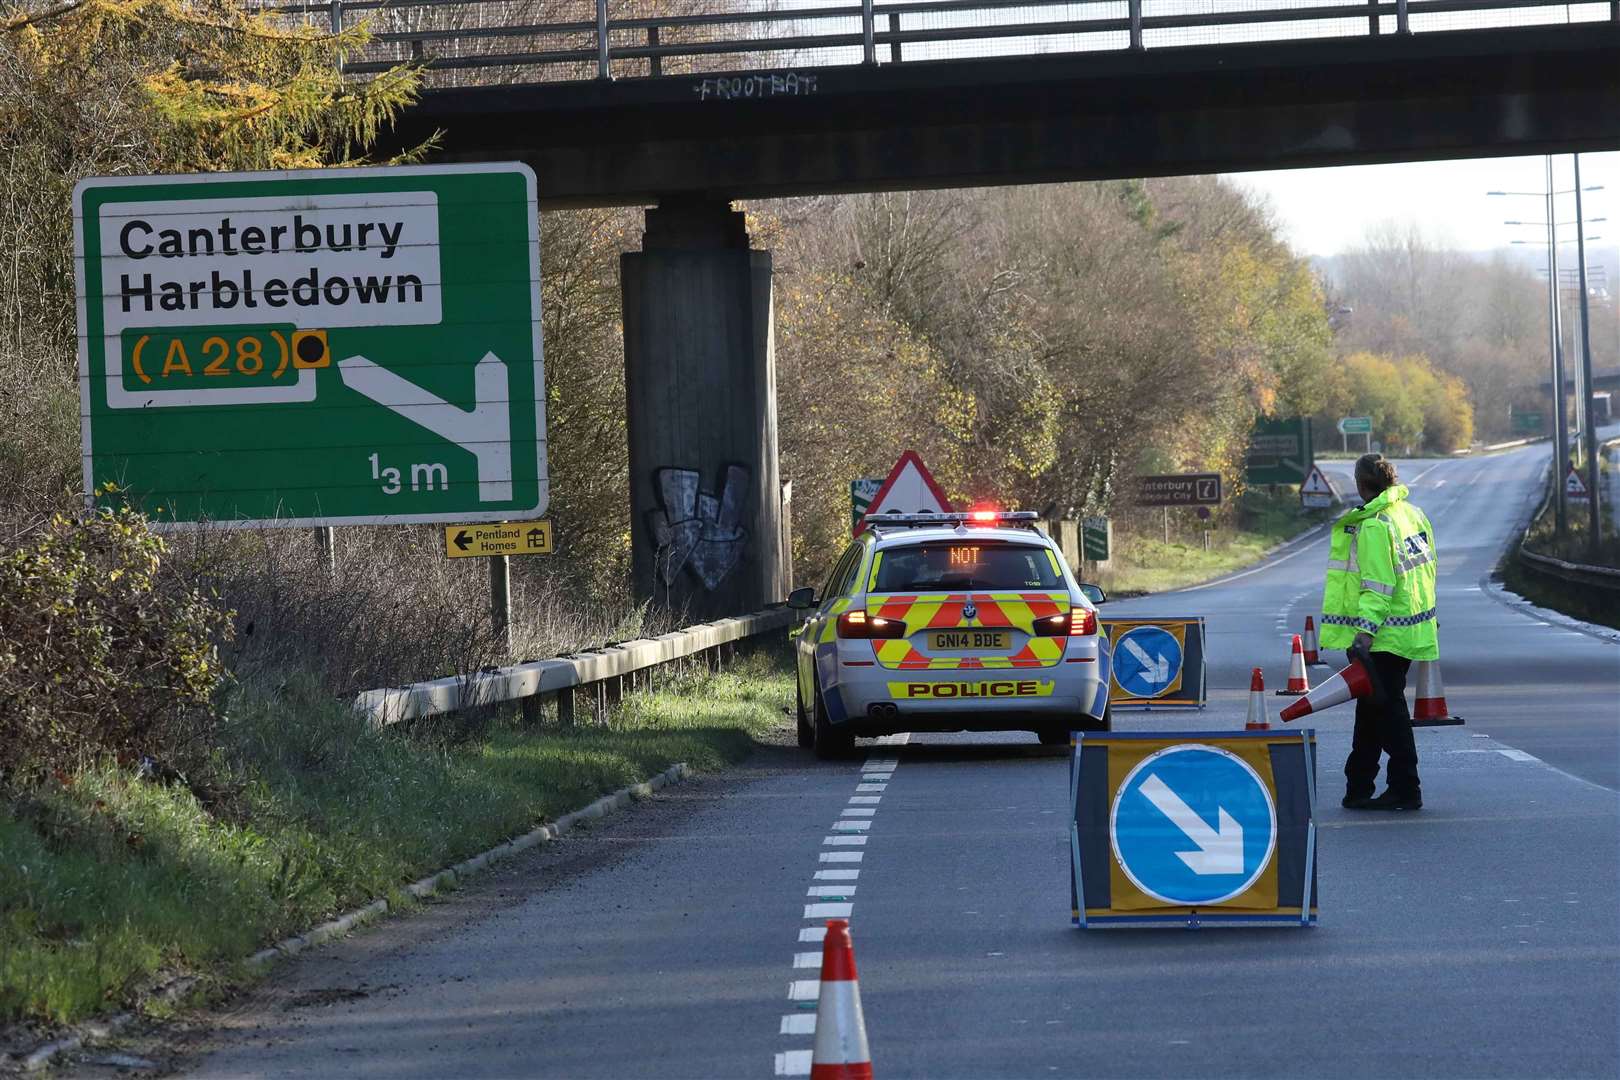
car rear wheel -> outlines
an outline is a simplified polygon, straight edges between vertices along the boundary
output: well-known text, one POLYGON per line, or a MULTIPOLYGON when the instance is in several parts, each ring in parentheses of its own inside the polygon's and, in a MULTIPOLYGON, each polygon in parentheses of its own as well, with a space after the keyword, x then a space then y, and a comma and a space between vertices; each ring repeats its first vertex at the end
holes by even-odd
POLYGON ((814 751, 817 757, 826 760, 841 758, 850 754, 854 747, 854 736, 847 731, 834 727, 828 717, 824 700, 818 681, 815 687, 813 718, 814 751))
MULTIPOLYGON (((1074 719, 1072 730, 1091 732, 1104 732, 1111 731, 1111 706, 1106 706, 1103 718, 1097 719, 1083 713, 1074 719)), ((1036 733, 1042 745, 1066 745, 1070 740, 1070 726, 1065 726, 1042 729, 1036 733)))

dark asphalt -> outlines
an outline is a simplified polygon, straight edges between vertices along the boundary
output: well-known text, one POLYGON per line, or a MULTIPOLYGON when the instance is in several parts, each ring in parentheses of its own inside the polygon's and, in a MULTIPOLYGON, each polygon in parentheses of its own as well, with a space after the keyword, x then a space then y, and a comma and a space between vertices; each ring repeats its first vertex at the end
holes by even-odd
MULTIPOLYGON (((862 778, 862 760, 822 765, 785 748, 765 750, 736 775, 694 782, 506 869, 445 902, 292 964, 197 1043, 188 1064, 198 1076, 755 1077, 806 1072, 810 1035, 781 1033, 799 1015, 789 984, 817 973, 793 967, 812 904, 849 902, 875 1071, 885 1077, 1190 1076, 1615 1077, 1620 1061, 1620 645, 1521 614, 1480 588, 1540 476, 1545 450, 1535 447, 1487 458, 1400 463, 1438 532, 1442 647, 1448 701, 1468 726, 1419 731, 1426 809, 1414 815, 1354 814, 1336 806, 1351 714, 1347 707, 1321 714, 1320 925, 1316 929, 1080 932, 1069 925, 1065 758, 1014 736, 924 736, 903 746, 863 747, 863 760, 898 759, 891 779, 862 778), (835 868, 861 871, 847 901, 806 891, 843 892, 846 882, 812 877, 835 868), (831 827, 846 810, 871 808, 870 829, 831 827), (867 844, 826 844, 831 835, 870 836, 867 844), (821 862, 832 852, 864 854, 860 862, 821 862)), ((1204 614, 1209 620, 1210 709, 1200 714, 1132 713, 1117 725, 1131 730, 1241 728, 1249 668, 1261 664, 1273 686, 1286 676, 1287 640, 1318 601, 1326 538, 1318 536, 1253 571, 1211 586, 1107 606, 1108 614, 1204 614)))

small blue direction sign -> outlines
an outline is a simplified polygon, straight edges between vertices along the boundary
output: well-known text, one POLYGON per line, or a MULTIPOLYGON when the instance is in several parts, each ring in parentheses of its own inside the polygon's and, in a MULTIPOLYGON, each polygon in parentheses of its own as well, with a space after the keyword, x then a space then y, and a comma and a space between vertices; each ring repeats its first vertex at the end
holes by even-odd
POLYGON ((1114 677, 1119 686, 1134 697, 1155 699, 1177 684, 1182 667, 1183 653, 1181 644, 1171 632, 1158 626, 1139 626, 1120 636, 1114 648, 1114 677))
POLYGON ((1139 762, 1126 777, 1110 814, 1109 833, 1116 861, 1133 884, 1145 894, 1171 905, 1217 904, 1242 894, 1256 882, 1271 860, 1277 841, 1277 812, 1270 791, 1252 766, 1230 751, 1206 744, 1179 744, 1162 749, 1139 762))

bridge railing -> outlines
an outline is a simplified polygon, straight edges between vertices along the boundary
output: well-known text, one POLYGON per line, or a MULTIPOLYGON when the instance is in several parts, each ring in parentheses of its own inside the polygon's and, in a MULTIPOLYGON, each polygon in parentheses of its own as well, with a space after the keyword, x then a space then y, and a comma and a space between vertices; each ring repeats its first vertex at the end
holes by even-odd
POLYGON ((815 69, 851 65, 1231 44, 1332 37, 1361 37, 1569 23, 1620 23, 1620 0, 1140 0, 695 0, 303 0, 264 8, 328 29, 367 20, 373 44, 347 66, 355 73, 376 72, 409 60, 428 66, 430 85, 502 84, 728 73, 735 76, 700 89, 704 96, 769 96, 815 92, 815 69))

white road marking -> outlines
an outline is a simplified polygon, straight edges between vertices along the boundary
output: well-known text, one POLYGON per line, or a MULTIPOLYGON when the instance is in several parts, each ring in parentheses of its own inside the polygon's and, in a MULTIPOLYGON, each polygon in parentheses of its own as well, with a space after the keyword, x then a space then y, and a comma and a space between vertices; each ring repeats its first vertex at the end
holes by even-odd
POLYGON ((822 952, 796 952, 794 956, 794 962, 793 966, 797 969, 820 969, 823 957, 822 952))
POLYGON ((820 943, 824 941, 826 930, 826 926, 812 926, 800 928, 798 939, 801 943, 820 943))
POLYGON ((831 870, 820 870, 814 873, 814 878, 818 880, 833 880, 852 881, 858 879, 860 873, 860 869, 835 869, 831 870))
POLYGON ((790 983, 788 994, 789 1000, 802 1001, 813 1001, 818 1000, 820 983, 819 979, 795 980, 790 983))
POLYGON ((1537 762, 1541 760, 1534 756, 1521 750, 1510 748, 1496 748, 1496 752, 1514 761, 1523 762, 1537 762))
POLYGON ((872 824, 870 820, 839 819, 832 826, 833 831, 842 831, 857 832, 869 830, 872 824))
POLYGON ((823 846, 863 846, 867 843, 868 837, 864 835, 832 835, 824 837, 823 846))
POLYGON ((852 902, 825 902, 804 905, 803 919, 818 919, 847 918, 852 914, 853 906, 852 902))
POLYGON ((813 1035, 816 1027, 816 1014, 809 1012, 782 1015, 779 1034, 786 1035, 813 1035))
POLYGON ((857 885, 812 885, 807 890, 806 895, 816 897, 831 897, 846 898, 856 893, 857 885))
POLYGON ((818 861, 829 863, 861 863, 864 858, 864 852, 820 852, 818 861))
POLYGON ((880 803, 882 795, 856 795, 850 797, 849 803, 853 805, 874 805, 880 803))
POLYGON ((865 771, 891 771, 898 766, 898 759, 892 758, 886 758, 884 759, 869 759, 863 763, 862 768, 865 771))
POLYGON ((883 783, 860 783, 855 790, 858 792, 881 792, 885 790, 887 785, 883 783))
POLYGON ((774 1075, 779 1076, 808 1076, 812 1070, 813 1050, 794 1050, 776 1053, 774 1075))
POLYGON ((848 818, 867 818, 875 816, 876 809, 872 807, 862 807, 854 806, 844 808, 841 812, 841 817, 848 818))

